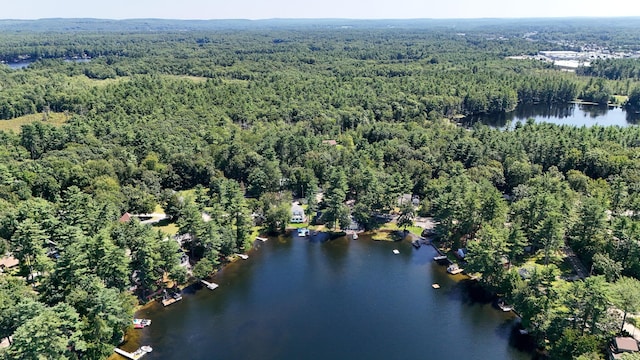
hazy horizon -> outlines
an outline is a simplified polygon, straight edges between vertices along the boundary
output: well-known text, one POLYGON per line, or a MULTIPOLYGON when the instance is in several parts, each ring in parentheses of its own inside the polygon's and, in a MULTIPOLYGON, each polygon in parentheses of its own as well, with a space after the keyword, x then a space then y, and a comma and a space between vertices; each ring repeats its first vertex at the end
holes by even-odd
POLYGON ((541 0, 536 3, 521 3, 505 0, 487 0, 480 2, 473 0, 454 0, 443 2, 412 0, 354 0, 348 1, 332 0, 304 2, 289 0, 275 0, 267 2, 256 0, 239 0, 232 2, 197 0, 184 0, 178 3, 167 0, 120 0, 87 2, 86 0, 61 0, 54 2, 47 0, 32 0, 19 2, 9 2, 4 6, 0 17, 5 20, 29 20, 59 18, 67 19, 82 18, 121 20, 130 19, 203 20, 215 20, 320 19, 378 20, 453 19, 496 19, 596 17, 601 18, 628 17, 640 16, 640 8, 634 0, 620 0, 610 6, 602 6, 601 1, 591 0, 569 0, 565 1, 541 0))

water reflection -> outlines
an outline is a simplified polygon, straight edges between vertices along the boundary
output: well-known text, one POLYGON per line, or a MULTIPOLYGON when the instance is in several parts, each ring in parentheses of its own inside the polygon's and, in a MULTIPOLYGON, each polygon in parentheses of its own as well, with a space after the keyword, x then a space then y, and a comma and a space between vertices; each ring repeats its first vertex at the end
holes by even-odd
POLYGON ((537 123, 546 122, 561 125, 585 126, 590 127, 595 125, 606 126, 619 126, 624 127, 637 124, 640 120, 640 113, 626 111, 622 108, 594 105, 568 103, 564 104, 544 105, 540 104, 532 105, 520 105, 513 111, 508 113, 488 114, 468 117, 463 122, 467 127, 479 122, 495 128, 505 129, 509 126, 513 126, 518 122, 525 122, 529 119, 533 119, 537 123))
POLYGON ((283 239, 271 238, 265 243, 257 242, 248 260, 235 262, 211 279, 222 286, 212 292, 205 289, 186 295, 182 302, 167 308, 157 306, 144 311, 138 316, 153 319, 153 326, 143 329, 141 343, 153 345, 154 351, 146 357, 153 359, 189 358, 195 360, 216 358, 229 359, 326 359, 331 358, 404 359, 439 358, 514 360, 531 359, 531 353, 515 345, 512 329, 516 320, 511 315, 495 309, 482 299, 474 300, 467 287, 468 283, 457 281, 431 260, 436 252, 428 245, 416 250, 407 242, 373 242, 365 236, 353 241, 344 237, 317 242, 311 237, 299 237, 295 236, 283 239), (436 291, 429 285, 438 282, 441 289, 436 291), (450 346, 454 340, 466 346, 450 346), (392 254, 394 247, 403 255, 392 254))

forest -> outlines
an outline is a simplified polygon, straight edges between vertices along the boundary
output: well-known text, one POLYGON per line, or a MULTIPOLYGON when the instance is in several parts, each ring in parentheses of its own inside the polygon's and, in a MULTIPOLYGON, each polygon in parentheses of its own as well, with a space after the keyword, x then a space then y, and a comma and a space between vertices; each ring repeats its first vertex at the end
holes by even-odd
POLYGON ((478 124, 465 129, 456 122, 468 115, 513 111, 519 104, 557 104, 582 99, 606 104, 621 97, 628 109, 640 109, 639 60, 602 61, 572 74, 540 61, 506 59, 545 50, 573 50, 579 44, 595 44, 616 50, 640 50, 640 26, 632 20, 610 25, 597 19, 573 20, 568 27, 564 21, 453 21, 368 22, 231 22, 45 20, 32 22, 0 21, 0 86, 0 234, 0 254, 11 254, 20 265, 0 272, 0 336, 11 344, 0 352, 5 359, 99 359, 108 357, 127 331, 136 307, 191 279, 204 279, 234 254, 251 246, 252 231, 285 232, 292 199, 304 199, 310 215, 319 210, 330 231, 347 227, 352 217, 368 231, 377 228, 376 217, 400 211, 410 224, 414 212, 436 219, 435 240, 442 249, 468 248, 467 268, 487 290, 504 297, 517 311, 542 356, 557 359, 603 359, 609 342, 640 307, 640 128, 559 126, 526 121, 502 131, 478 124), (186 240, 180 244, 161 228, 121 219, 123 214, 150 214, 161 208, 186 240), (572 250, 590 272, 585 279, 576 279, 567 263, 567 252, 572 250), (409 193, 422 199, 418 207, 397 209, 397 197, 409 193), (193 272, 180 265, 182 253, 189 255, 193 272), (25 68, 11 68, 17 62, 30 62, 25 68), (325 194, 320 204, 314 201, 317 192, 325 194))

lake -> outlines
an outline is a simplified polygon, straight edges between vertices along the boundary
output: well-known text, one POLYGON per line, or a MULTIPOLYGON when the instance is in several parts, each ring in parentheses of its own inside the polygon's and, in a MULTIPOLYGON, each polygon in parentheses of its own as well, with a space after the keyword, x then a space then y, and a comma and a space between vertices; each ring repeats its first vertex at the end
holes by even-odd
POLYGON ((626 111, 619 107, 613 107, 583 104, 570 103, 564 104, 544 105, 540 104, 534 105, 520 105, 513 112, 475 116, 463 119, 463 123, 468 126, 476 122, 480 122, 495 128, 506 128, 507 123, 511 121, 511 126, 514 127, 517 121, 526 122, 528 118, 532 118, 538 123, 546 122, 561 125, 586 126, 588 127, 596 125, 605 126, 619 126, 623 127, 633 125, 640 123, 640 114, 626 111))
MULTIPOLYGON (((257 243, 248 254, 251 258, 232 263, 212 279, 221 286, 213 291, 203 288, 185 293, 183 300, 166 308, 156 304, 136 315, 152 319, 152 325, 139 331, 141 345, 151 345, 154 350, 145 359, 357 359, 513 359, 518 360, 531 359, 532 355, 513 346, 523 339, 513 330, 517 320, 513 315, 494 308, 491 303, 474 300, 469 291, 470 281, 460 281, 464 276, 451 276, 431 259, 437 254, 431 246, 424 246, 416 250, 408 243, 374 242, 362 236, 357 240, 339 239, 321 242, 295 236, 257 243), (441 288, 437 290, 431 287, 431 283, 439 283, 441 288), (399 249, 400 255, 394 255, 392 249, 399 249)), ((129 350, 139 345, 130 343, 123 347, 129 350)))
MULTIPOLYGON (((8 62, 3 64, 7 66, 14 70, 25 68, 36 61, 37 60, 20 60, 22 61, 14 62, 8 62)), ((89 62, 93 59, 89 58, 68 58, 63 61, 68 62, 81 63, 89 62)))

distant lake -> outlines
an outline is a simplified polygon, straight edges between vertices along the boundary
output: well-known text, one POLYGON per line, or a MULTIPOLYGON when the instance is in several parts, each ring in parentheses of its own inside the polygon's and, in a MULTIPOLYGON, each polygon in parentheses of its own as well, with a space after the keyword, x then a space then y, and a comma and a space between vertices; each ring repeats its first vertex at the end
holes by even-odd
MULTIPOLYGON (((13 62, 8 62, 3 64, 6 65, 10 67, 11 69, 15 70, 25 68, 36 61, 37 60, 21 60, 23 61, 13 62)), ((89 58, 67 58, 69 59, 64 59, 65 62, 71 62, 80 63, 89 62, 93 59, 89 58)))
MULTIPOLYGON (((514 329, 518 321, 513 314, 500 311, 489 302, 480 300, 472 295, 470 281, 448 275, 444 267, 434 263, 435 250, 428 245, 415 250, 409 242, 375 242, 362 235, 357 241, 341 238, 331 241, 295 237, 291 238, 271 238, 266 243, 258 242, 247 260, 241 260, 230 265, 212 279, 221 286, 213 291, 203 288, 185 293, 183 300, 166 308, 156 304, 136 316, 152 319, 152 326, 135 332, 140 336, 140 345, 150 345, 154 349, 144 359, 257 359, 261 360, 366 359, 418 359, 519 360, 532 359, 532 354, 518 349, 515 345, 524 340, 514 329), (432 289, 433 282, 441 285, 440 289, 432 289), (393 249, 398 249, 401 253, 394 256, 393 249)), ((139 344, 129 343, 123 347, 129 351, 139 344)))
POLYGON ((10 68, 15 70, 17 69, 21 69, 27 67, 32 63, 35 61, 29 60, 23 60, 25 61, 14 62, 10 62, 3 64, 9 66, 10 68))
POLYGON ((571 125, 579 127, 584 126, 590 127, 595 125, 604 126, 619 126, 624 127, 634 125, 640 123, 640 114, 636 113, 626 112, 623 108, 603 106, 571 103, 567 104, 541 105, 520 105, 512 112, 497 114, 489 114, 478 116, 469 117, 461 121, 469 127, 477 121, 495 128, 505 128, 509 121, 513 127, 517 121, 526 122, 528 118, 533 118, 536 123, 551 123, 561 125, 571 125))

